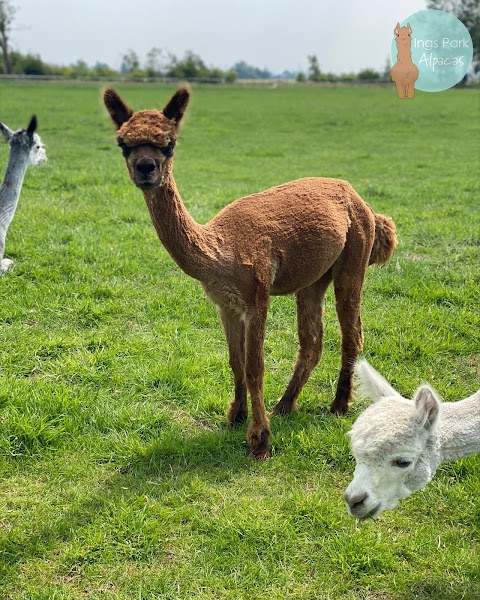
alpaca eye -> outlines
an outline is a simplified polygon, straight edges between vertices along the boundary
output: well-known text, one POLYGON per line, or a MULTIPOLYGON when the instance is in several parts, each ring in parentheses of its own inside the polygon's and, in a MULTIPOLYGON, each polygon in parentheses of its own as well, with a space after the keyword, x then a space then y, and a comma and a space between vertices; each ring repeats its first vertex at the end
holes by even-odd
POLYGON ((412 463, 413 461, 409 459, 405 458, 401 458, 394 460, 391 465, 401 468, 405 468, 409 467, 412 463))
POLYGON ((173 156, 173 152, 175 147, 175 141, 170 141, 167 146, 160 149, 161 153, 167 158, 169 158, 173 156))
POLYGON ((121 143, 119 145, 122 151, 123 156, 126 158, 130 155, 131 151, 131 148, 126 145, 127 144, 121 143))

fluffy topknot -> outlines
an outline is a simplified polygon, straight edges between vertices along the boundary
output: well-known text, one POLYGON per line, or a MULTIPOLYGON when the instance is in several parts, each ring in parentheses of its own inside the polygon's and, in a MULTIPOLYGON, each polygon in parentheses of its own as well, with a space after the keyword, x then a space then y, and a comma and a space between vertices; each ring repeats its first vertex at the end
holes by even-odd
POLYGON ((118 131, 117 140, 126 144, 132 147, 144 144, 149 144, 161 147, 168 145, 175 137, 176 124, 173 120, 169 119, 161 112, 157 110, 143 110, 133 114, 130 119, 122 124, 118 131))

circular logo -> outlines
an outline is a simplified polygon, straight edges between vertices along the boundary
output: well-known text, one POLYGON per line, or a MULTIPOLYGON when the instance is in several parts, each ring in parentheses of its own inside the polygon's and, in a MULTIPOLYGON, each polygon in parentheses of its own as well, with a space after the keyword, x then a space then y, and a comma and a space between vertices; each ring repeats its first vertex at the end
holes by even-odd
POLYGON ((418 77, 415 82, 415 89, 428 92, 435 92, 447 90, 461 81, 471 67, 473 53, 473 46, 471 36, 463 23, 450 13, 439 10, 430 9, 418 12, 403 20, 401 24, 401 30, 396 26, 391 48, 392 65, 403 64, 409 59, 418 70, 418 77))

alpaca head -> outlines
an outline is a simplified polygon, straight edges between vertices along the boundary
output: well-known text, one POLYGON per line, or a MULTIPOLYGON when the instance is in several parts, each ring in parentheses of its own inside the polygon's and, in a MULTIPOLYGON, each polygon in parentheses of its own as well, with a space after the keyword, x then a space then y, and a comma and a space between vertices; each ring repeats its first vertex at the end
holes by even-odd
POLYGON ((345 493, 349 514, 360 519, 377 516, 383 511, 394 508, 399 501, 425 486, 432 478, 440 461, 438 448, 437 433, 441 404, 431 388, 425 385, 418 389, 412 400, 405 399, 392 388, 365 360, 356 366, 357 383, 360 393, 374 401, 357 419, 350 432, 352 451, 356 461, 354 477, 345 493))
POLYGON ((179 89, 173 96, 161 112, 157 110, 145 110, 134 113, 122 100, 116 91, 112 89, 106 89, 104 96, 104 101, 112 119, 118 130, 117 141, 124 155, 130 176, 134 184, 143 190, 152 189, 162 185, 166 174, 171 164, 178 131, 179 125, 189 101, 189 93, 187 89, 179 89))
POLYGON ((27 129, 22 129, 14 132, 0 121, 0 130, 3 135, 10 146, 11 150, 24 153, 28 155, 27 165, 39 165, 47 160, 45 148, 39 135, 35 131, 37 127, 37 120, 35 115, 31 119, 27 129))
POLYGON ((396 37, 396 42, 397 48, 404 47, 410 47, 411 41, 411 35, 413 30, 408 22, 407 26, 401 27, 399 22, 394 29, 394 34, 396 37))

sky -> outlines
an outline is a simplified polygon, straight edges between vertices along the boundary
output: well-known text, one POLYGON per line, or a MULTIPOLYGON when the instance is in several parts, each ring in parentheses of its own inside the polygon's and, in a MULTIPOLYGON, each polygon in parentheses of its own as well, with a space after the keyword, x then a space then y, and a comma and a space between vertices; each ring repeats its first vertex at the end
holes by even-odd
POLYGON ((47 64, 68 65, 82 59, 91 66, 98 61, 116 69, 120 67, 123 55, 130 49, 135 51, 143 64, 149 50, 155 46, 180 57, 188 50, 192 50, 202 58, 207 65, 227 69, 240 60, 274 72, 307 70, 307 55, 316 54, 322 71, 337 73, 357 72, 365 68, 383 69, 388 58, 395 23, 427 7, 425 0, 332 0, 136 0, 10 0, 18 9, 11 34, 11 47, 23 53, 38 54, 47 64))

